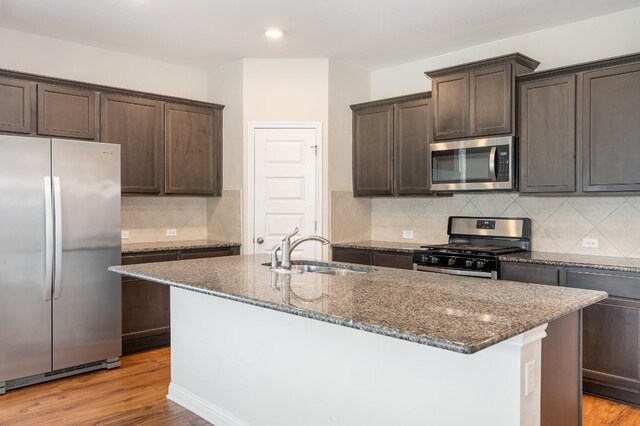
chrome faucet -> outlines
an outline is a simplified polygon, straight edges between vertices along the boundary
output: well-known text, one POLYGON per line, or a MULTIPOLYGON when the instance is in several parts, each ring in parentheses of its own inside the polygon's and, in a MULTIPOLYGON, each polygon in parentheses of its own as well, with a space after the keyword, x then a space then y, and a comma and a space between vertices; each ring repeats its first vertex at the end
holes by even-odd
POLYGON ((296 247, 302 243, 308 241, 317 241, 326 244, 330 244, 330 241, 320 236, 313 235, 300 238, 292 243, 291 238, 298 233, 299 229, 297 226, 293 232, 282 239, 280 247, 278 245, 274 246, 272 252, 271 267, 274 269, 291 270, 291 254, 296 247), (280 248, 282 260, 278 266, 277 252, 280 248))

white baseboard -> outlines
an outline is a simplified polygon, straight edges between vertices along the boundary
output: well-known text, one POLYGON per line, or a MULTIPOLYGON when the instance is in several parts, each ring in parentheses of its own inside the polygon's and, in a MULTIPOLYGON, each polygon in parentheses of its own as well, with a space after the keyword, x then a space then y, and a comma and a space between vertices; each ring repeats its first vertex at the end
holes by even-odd
POLYGON ((170 383, 167 398, 201 417, 216 426, 248 426, 248 423, 241 420, 236 417, 231 413, 219 407, 191 392, 173 383, 170 383))

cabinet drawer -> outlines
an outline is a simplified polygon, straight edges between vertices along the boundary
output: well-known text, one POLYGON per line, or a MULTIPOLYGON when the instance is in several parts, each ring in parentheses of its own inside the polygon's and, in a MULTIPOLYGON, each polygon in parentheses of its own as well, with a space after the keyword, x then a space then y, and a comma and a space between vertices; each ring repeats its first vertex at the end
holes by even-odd
POLYGON ((413 262, 412 255, 408 254, 389 253, 383 252, 373 252, 373 265, 378 266, 410 270, 413 269, 413 262))
POLYGON ((233 248, 227 248, 220 250, 213 250, 191 251, 183 252, 181 256, 182 261, 183 260, 218 257, 229 256, 234 255, 233 248))
POLYGON ((338 262, 343 262, 359 264, 368 265, 372 265, 372 252, 367 250, 350 249, 334 248, 332 254, 332 260, 338 262))
POLYGON ((602 271, 567 270, 566 279, 566 285, 568 287, 605 291, 610 295, 608 296, 635 299, 640 299, 640 274, 630 274, 610 273, 602 271))
MULTIPOLYGON (((164 253, 133 254, 131 255, 123 255, 121 261, 123 265, 128 265, 159 262, 179 260, 179 252, 166 252, 164 253)), ((134 277, 122 276, 122 282, 128 282, 136 280, 134 277)))
POLYGON ((536 265, 526 265, 507 263, 503 263, 501 266, 501 279, 515 281, 551 285, 559 285, 560 268, 552 267, 536 265))

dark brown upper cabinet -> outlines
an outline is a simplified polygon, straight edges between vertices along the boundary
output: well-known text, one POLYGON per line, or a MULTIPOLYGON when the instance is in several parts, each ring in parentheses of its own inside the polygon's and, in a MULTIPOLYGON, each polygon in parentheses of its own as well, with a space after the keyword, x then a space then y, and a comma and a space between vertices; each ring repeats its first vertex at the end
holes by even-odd
POLYGON ((353 115, 353 184, 354 196, 381 196, 429 194, 429 146, 431 135, 430 92, 417 94, 352 105, 353 115))
POLYGON ((393 103, 386 105, 378 105, 355 107, 353 114, 353 190, 355 196, 393 195, 393 164, 394 132, 394 105, 393 103))
POLYGON ((520 193, 563 193, 568 195, 609 194, 640 191, 640 168, 637 163, 640 156, 640 61, 640 54, 635 54, 534 73, 518 78, 519 104, 520 193))
POLYGON ((38 84, 37 90, 38 108, 38 120, 37 133, 40 135, 93 140, 97 139, 97 96, 96 92, 91 90, 44 84, 38 84))
POLYGON ((469 136, 479 136, 511 133, 512 127, 513 96, 511 87, 512 83, 512 64, 508 63, 499 66, 471 71, 469 80, 470 88, 469 92, 470 106, 469 118, 470 122, 469 136))
POLYGON ((165 108, 165 153, 166 159, 165 194, 220 195, 222 180, 222 109, 201 107, 182 104, 166 103, 165 108))
POLYGON ((429 194, 430 163, 429 150, 431 135, 431 98, 425 98, 397 103, 395 107, 395 120, 394 124, 395 134, 394 142, 395 194, 400 195, 429 194))
POLYGON ((468 105, 469 99, 469 73, 461 73, 433 79, 433 94, 434 104, 438 105, 437 109, 434 109, 434 139, 443 139, 462 138, 469 135, 469 110, 468 105))
POLYGON ((432 78, 433 100, 433 141, 492 135, 515 134, 515 77, 520 74, 531 73, 540 63, 519 53, 515 53, 489 59, 427 72, 428 76, 432 78))
POLYGON ((160 194, 162 190, 163 171, 164 167, 163 136, 163 103, 159 101, 129 96, 113 94, 101 94, 101 141, 107 143, 113 143, 121 145, 121 184, 123 193, 141 193, 160 194))
POLYGON ((520 105, 519 109, 520 161, 520 192, 527 193, 562 192, 574 192, 576 188, 576 78, 574 74, 531 81, 519 85, 520 105))
POLYGON ((599 191, 640 191, 640 63, 620 66, 584 73, 582 84, 583 109, 582 114, 583 174, 583 188, 584 192, 599 191))
POLYGON ((35 99, 32 99, 32 85, 29 81, 0 77, 0 132, 4 132, 24 134, 30 134, 33 132, 32 123, 32 116, 35 116, 35 111, 32 111, 32 106, 35 107, 35 99))

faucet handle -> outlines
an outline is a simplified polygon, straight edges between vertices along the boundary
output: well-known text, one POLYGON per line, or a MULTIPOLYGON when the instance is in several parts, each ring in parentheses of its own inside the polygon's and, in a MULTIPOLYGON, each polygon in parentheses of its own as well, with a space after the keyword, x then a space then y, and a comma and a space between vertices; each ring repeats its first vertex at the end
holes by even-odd
POLYGON ((290 234, 283 238, 283 242, 284 241, 290 242, 290 239, 299 232, 299 228, 297 227, 296 227, 291 234, 290 234))

